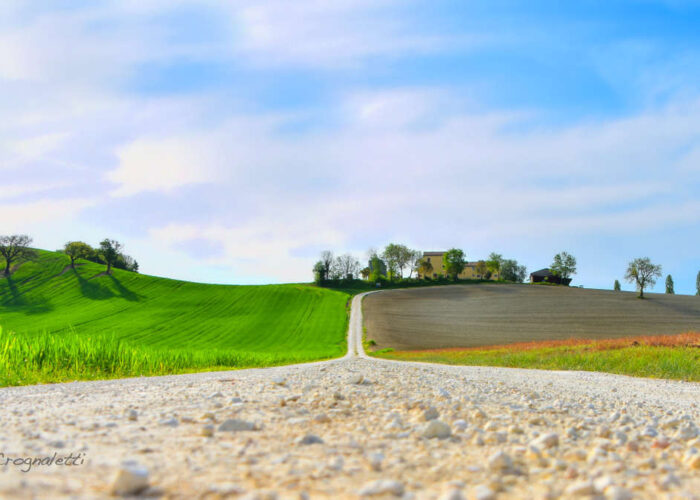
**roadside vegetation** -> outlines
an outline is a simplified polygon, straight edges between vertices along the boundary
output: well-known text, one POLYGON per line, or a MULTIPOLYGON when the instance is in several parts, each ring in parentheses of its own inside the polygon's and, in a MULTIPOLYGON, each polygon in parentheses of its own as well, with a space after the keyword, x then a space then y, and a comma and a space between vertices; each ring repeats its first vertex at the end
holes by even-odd
POLYGON ((17 334, 0 329, 0 386, 11 386, 84 380, 94 380, 140 376, 152 376, 282 365, 314 361, 338 356, 322 352, 299 349, 286 352, 250 352, 232 348, 193 349, 152 347, 146 344, 133 343, 108 333, 81 334, 76 331, 61 334, 43 333, 31 336, 17 334))
POLYGON ((536 369, 597 371, 634 376, 673 379, 691 381, 700 381, 700 331, 675 335, 643 336, 601 340, 577 339, 554 341, 516 343, 507 345, 462 349, 458 348, 409 351, 395 351, 386 348, 370 354, 376 357, 405 361, 413 361, 462 365, 495 366, 536 369))

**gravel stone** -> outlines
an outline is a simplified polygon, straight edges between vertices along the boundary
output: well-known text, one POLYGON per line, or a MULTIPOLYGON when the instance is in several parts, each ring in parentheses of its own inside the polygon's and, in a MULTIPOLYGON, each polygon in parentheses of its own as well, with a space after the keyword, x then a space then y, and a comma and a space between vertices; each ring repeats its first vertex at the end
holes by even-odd
POLYGON ((323 439, 313 434, 307 434, 298 440, 297 442, 299 445, 303 445, 322 444, 324 443, 323 439))
POLYGON ((391 479, 378 479, 364 485, 359 491, 359 496, 373 496, 386 495, 401 496, 404 492, 404 485, 399 481, 391 479))
POLYGON ((449 425, 439 420, 430 420, 424 427, 421 433, 422 436, 429 439, 434 438, 445 439, 451 435, 451 429, 449 425))
POLYGON ((224 432, 250 431, 257 430, 255 424, 252 422, 234 418, 225 420, 219 427, 218 430, 224 432))
POLYGON ((149 484, 149 473, 147 469, 134 461, 124 462, 118 470, 112 484, 111 491, 114 495, 122 495, 122 496, 138 494, 147 488, 149 484))

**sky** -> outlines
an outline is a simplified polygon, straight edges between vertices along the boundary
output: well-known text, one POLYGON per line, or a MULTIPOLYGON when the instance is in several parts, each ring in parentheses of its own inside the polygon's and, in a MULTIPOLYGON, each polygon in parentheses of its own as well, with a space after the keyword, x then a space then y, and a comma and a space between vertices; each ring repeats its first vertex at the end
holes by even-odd
MULTIPOLYGON (((0 12, 0 234, 28 233, 38 248, 57 249, 71 239, 96 244, 107 236, 121 241, 140 264, 142 273, 205 282, 250 284, 311 281, 313 263, 324 248, 366 259, 367 251, 395 241, 425 251, 461 247, 471 261, 495 251, 519 261, 532 271, 549 266, 555 253, 568 250, 579 262, 573 285, 611 289, 615 278, 622 282, 628 261, 647 256, 674 277, 676 293, 694 294, 700 254, 700 2, 678 0, 549 2, 410 0, 239 0, 2 0, 0 12)), ((663 277, 653 291, 663 291, 663 277)))

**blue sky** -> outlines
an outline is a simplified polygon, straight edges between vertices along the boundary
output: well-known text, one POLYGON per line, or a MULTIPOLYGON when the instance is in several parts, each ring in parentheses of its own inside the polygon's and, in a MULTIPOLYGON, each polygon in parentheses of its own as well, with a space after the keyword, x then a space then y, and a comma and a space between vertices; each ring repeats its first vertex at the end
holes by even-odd
POLYGON ((566 249, 578 258, 579 270, 574 283, 609 289, 633 257, 648 256, 674 277, 677 292, 693 293, 700 257, 700 1, 589 2, 337 1, 191 1, 187 0, 43 1, 5 0, 0 9, 0 209, 5 215, 1 232, 28 232, 39 247, 56 248, 72 238, 94 243, 107 236, 122 240, 146 273, 200 281, 242 283, 308 281, 314 259, 323 248, 364 258, 368 249, 396 240, 427 251, 461 246, 474 261, 495 250, 523 262, 531 271, 548 265, 556 252, 566 249))

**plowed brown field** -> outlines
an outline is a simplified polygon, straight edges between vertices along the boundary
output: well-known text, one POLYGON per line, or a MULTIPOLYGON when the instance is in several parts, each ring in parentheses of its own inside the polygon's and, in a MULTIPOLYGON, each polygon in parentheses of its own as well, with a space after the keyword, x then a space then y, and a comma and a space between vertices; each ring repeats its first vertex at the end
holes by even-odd
POLYGON ((392 290, 366 296, 363 305, 366 337, 375 341, 378 348, 419 349, 484 346, 517 342, 544 341, 577 338, 605 339, 641 335, 674 334, 691 331, 700 331, 700 297, 679 295, 647 294, 644 300, 637 299, 636 293, 562 287, 500 284, 480 284, 392 290))

